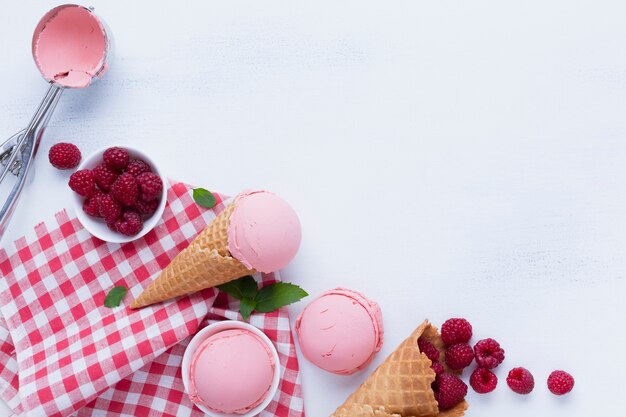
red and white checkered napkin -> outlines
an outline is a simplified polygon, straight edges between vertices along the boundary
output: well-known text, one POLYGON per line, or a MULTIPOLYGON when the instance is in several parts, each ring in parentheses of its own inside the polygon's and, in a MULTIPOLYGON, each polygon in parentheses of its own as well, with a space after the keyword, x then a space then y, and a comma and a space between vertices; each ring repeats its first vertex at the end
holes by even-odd
MULTIPOLYGON (((182 355, 191 335, 211 320, 238 319, 238 302, 212 288, 174 302, 169 302, 134 311, 122 306, 111 310, 103 306, 104 296, 114 285, 126 285, 131 291, 124 301, 126 307, 158 272, 164 268, 223 208, 223 196, 218 196, 218 204, 214 210, 203 209, 194 203, 188 186, 177 182, 168 189, 168 203, 162 221, 142 239, 124 245, 108 244, 93 237, 65 212, 57 213, 55 221, 38 225, 32 234, 16 241, 10 249, 0 249, 0 395, 14 411, 15 415, 57 417, 73 415, 82 416, 204 416, 192 403, 184 392, 181 375, 182 355)), ((282 309, 273 313, 252 315, 250 322, 265 332, 276 345, 280 358, 282 377, 278 393, 268 408, 259 416, 304 417, 298 364, 287 311, 282 309)), ((256 276, 265 283, 277 279, 273 273, 256 276)))

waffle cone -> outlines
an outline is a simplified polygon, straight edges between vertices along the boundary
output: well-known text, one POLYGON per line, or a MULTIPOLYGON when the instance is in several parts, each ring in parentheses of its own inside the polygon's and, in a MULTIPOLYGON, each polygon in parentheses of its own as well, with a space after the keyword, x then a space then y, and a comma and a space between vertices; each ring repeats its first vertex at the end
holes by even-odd
POLYGON ((228 229, 231 214, 235 207, 234 203, 227 207, 191 242, 189 246, 177 255, 174 259, 146 289, 131 303, 131 308, 136 309, 219 285, 255 272, 249 269, 238 260, 232 257, 228 249, 228 229))
POLYGON ((419 351, 417 342, 420 337, 424 338, 434 344, 440 351, 444 351, 444 345, 436 329, 426 320, 400 345, 334 413, 332 417, 459 417, 463 415, 468 406, 465 400, 451 409, 440 412, 431 385, 435 378, 435 374, 430 367, 432 363, 426 356, 419 351))

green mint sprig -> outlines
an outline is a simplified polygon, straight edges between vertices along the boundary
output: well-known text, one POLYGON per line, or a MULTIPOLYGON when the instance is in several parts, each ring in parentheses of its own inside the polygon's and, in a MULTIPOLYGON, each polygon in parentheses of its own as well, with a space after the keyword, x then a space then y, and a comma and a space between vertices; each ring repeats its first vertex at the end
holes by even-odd
POLYGON ((209 191, 203 188, 194 188, 193 191, 193 198, 196 203, 201 206, 209 209, 213 208, 216 204, 216 199, 214 195, 209 191))
POLYGON ((240 301, 240 313, 245 321, 248 319, 253 311, 264 313, 274 311, 282 307, 296 302, 309 295, 306 291, 294 284, 282 282, 276 282, 259 289, 257 283, 252 276, 245 276, 238 279, 218 286, 218 288, 240 301))
POLYGON ((110 308, 118 307, 123 299, 126 295, 128 291, 126 287, 122 286, 117 286, 112 289, 109 292, 106 296, 104 302, 104 306, 110 308))

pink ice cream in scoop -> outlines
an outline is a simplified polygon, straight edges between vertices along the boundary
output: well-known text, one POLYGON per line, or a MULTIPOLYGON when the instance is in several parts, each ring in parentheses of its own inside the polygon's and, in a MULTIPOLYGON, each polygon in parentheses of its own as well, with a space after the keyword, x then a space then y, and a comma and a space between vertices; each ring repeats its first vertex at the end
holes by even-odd
POLYGON ((336 288, 325 293, 308 304, 296 321, 296 330, 302 352, 307 359, 315 365, 329 372, 342 375, 348 375, 366 367, 380 350, 383 342, 383 332, 382 313, 377 303, 368 299, 358 292, 342 288, 336 288))
POLYGON ((299 219, 295 212, 284 200, 272 193, 265 191, 254 191, 241 194, 234 200, 235 208, 231 215, 228 231, 228 247, 231 254, 248 268, 267 273, 276 271, 287 265, 294 257, 300 245, 301 237, 301 229, 299 219))
POLYGON ((249 331, 241 329, 230 329, 219 332, 208 337, 198 348, 192 358, 190 368, 190 397, 193 402, 202 405, 215 412, 231 414, 244 414, 263 402, 269 393, 273 380, 275 364, 272 354, 265 343, 256 335, 249 331))
POLYGON ((105 62, 107 51, 107 42, 106 33, 100 21, 87 9, 81 6, 74 5, 58 6, 48 13, 40 22, 35 31, 33 39, 33 54, 37 66, 45 79, 66 87, 82 88, 90 85, 93 78, 106 69, 105 62))

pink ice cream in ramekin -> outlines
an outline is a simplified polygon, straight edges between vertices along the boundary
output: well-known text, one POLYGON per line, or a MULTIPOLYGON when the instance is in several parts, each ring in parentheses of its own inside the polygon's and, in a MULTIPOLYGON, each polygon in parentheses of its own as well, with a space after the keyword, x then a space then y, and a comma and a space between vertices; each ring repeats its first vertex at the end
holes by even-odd
POLYGON ((349 375, 366 367, 380 350, 383 342, 383 332, 382 313, 377 303, 368 299, 358 292, 342 288, 337 288, 326 292, 308 304, 297 319, 296 324, 296 330, 302 352, 307 359, 315 365, 329 372, 342 375, 349 375))
POLYGON ((235 208, 230 217, 230 222, 228 230, 228 248, 231 254, 248 268, 267 273, 274 272, 284 267, 292 260, 299 248, 301 239, 301 229, 298 217, 290 205, 274 194, 266 191, 250 191, 238 195, 234 202, 235 208))
POLYGON ((192 401, 218 413, 233 414, 245 414, 263 402, 269 394, 274 376, 275 365, 273 355, 263 340, 253 333, 244 329, 227 329, 214 334, 201 343, 191 359, 189 385, 190 397, 192 401))

